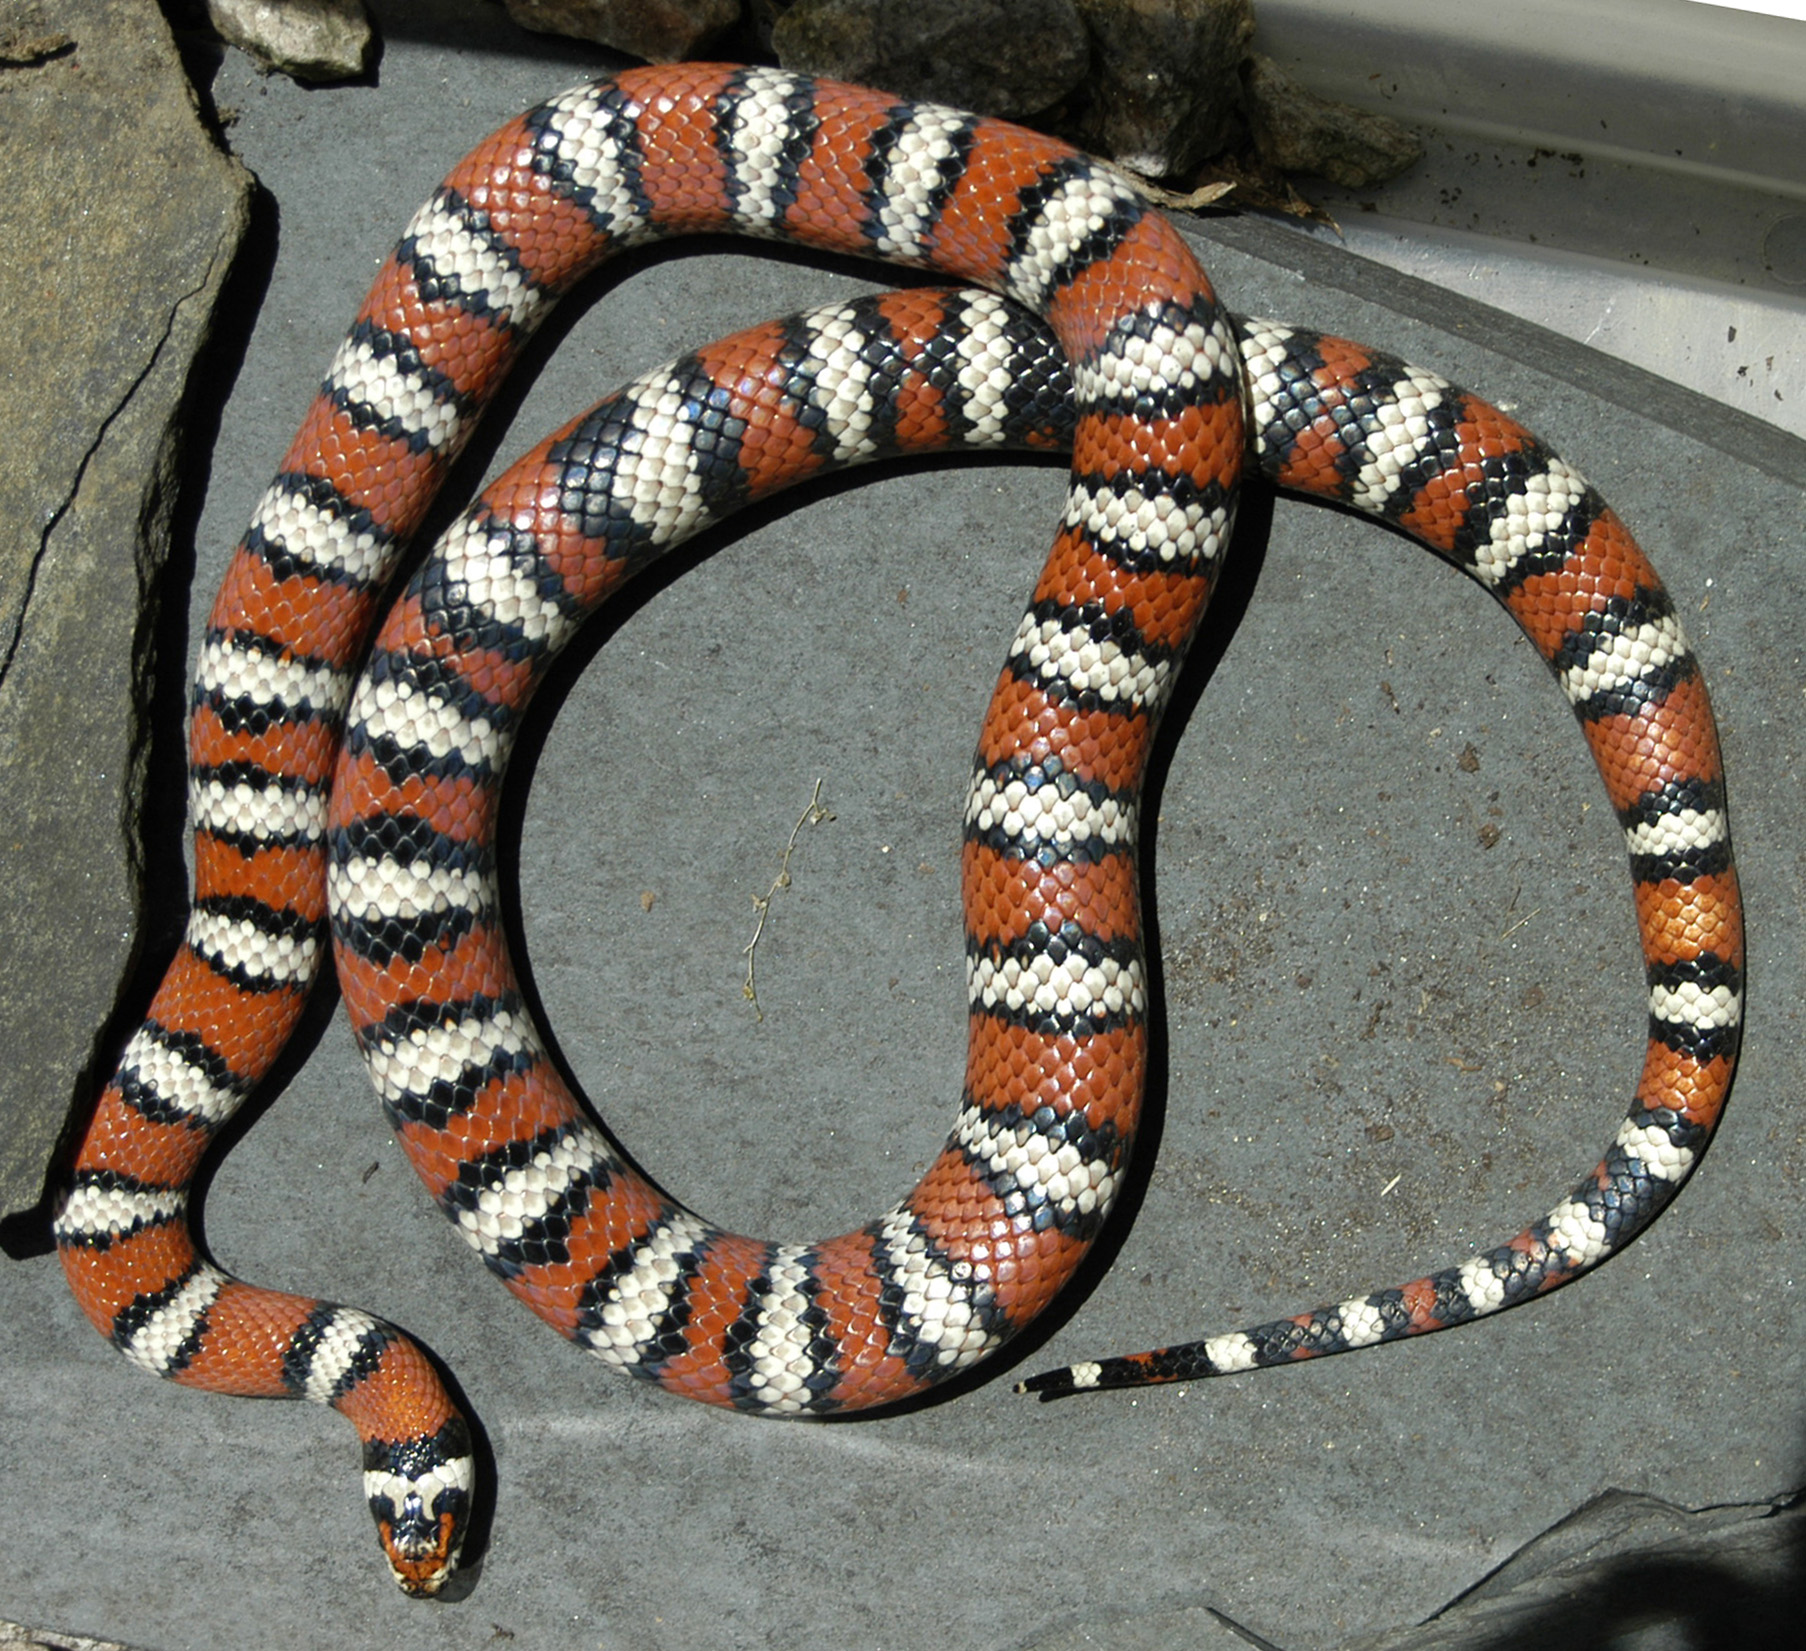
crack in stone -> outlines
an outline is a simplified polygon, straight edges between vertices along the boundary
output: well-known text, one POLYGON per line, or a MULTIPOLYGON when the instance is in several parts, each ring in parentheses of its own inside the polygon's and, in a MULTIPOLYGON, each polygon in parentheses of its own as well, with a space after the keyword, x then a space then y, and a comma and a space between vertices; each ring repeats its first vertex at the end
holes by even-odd
POLYGON ((135 400, 164 357, 184 308, 208 292, 219 256, 213 253, 200 280, 175 298, 166 313, 165 327, 154 342, 143 365, 96 427, 94 437, 80 456, 64 496, 45 511, 37 546, 25 569, 17 615, 0 657, 0 692, 5 690, 12 667, 24 640, 42 567, 48 556, 51 537, 76 503, 89 468, 115 425, 135 400))

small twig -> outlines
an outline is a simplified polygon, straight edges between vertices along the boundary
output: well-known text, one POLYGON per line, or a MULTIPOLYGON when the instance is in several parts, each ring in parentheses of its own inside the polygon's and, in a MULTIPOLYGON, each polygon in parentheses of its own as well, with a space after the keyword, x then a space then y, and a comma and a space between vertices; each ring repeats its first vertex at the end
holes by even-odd
POLYGON ((1173 210, 1196 211, 1216 204, 1236 188, 1233 181, 1212 182, 1190 191, 1182 192, 1169 189, 1145 176, 1106 157, 1094 157, 1106 169, 1124 180, 1156 205, 1173 210))
POLYGON ((818 778, 813 788, 810 802, 794 826, 781 861, 779 872, 765 895, 751 897, 758 916, 754 932, 743 952, 747 960, 743 996, 753 1005, 757 1019, 762 1022, 763 1018, 756 994, 755 981, 755 952, 768 918, 772 899, 780 890, 790 886, 790 861, 803 828, 832 820, 834 816, 819 804, 823 780, 818 778))
POLYGON ((1512 935, 1540 915, 1541 907, 1534 908, 1517 921, 1502 931, 1499 937, 1502 940, 1512 935))
POLYGON ((1235 183, 1227 181, 1212 182, 1189 191, 1174 191, 1133 174, 1124 174, 1131 177, 1145 195, 1149 197, 1155 204, 1170 210, 1195 212, 1219 203, 1236 188, 1235 183))

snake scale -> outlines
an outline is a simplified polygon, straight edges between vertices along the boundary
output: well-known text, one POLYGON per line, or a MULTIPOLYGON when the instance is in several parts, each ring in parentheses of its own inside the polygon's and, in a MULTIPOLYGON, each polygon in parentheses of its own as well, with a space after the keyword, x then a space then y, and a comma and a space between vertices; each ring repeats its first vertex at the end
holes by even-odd
POLYGON ((997 121, 763 68, 675 64, 581 87, 520 116, 464 158, 410 224, 365 301, 227 573, 200 649, 190 731, 196 890, 185 940, 96 1108, 55 1226, 68 1278, 87 1317, 137 1365, 206 1390, 325 1401, 357 1425, 378 1536, 405 1592, 437 1593, 453 1569, 475 1491, 468 1427, 415 1343, 364 1312, 241 1283, 199 1254, 188 1225, 188 1189, 207 1144, 276 1060, 330 945, 353 1029, 390 1122, 434 1198, 502 1281, 557 1330, 615 1366, 701 1401, 790 1417, 885 1405, 974 1365, 1034 1318, 1066 1283, 1109 1213, 1133 1148, 1147 1059, 1147 985, 1137 893, 1136 820, 1149 741, 1213 586, 1243 470, 1389 521, 1478 578, 1525 628, 1574 706, 1628 840, 1649 989, 1650 1046, 1629 1115, 1597 1169, 1511 1243, 1420 1281, 1237 1335, 1034 1378, 1042 1394, 1241 1370, 1442 1328, 1534 1296, 1603 1259, 1651 1221, 1699 1158, 1728 1088, 1740 1029, 1743 940, 1715 731, 1700 673, 1658 579, 1622 525, 1579 475, 1503 414, 1425 372, 1339 339, 1225 316, 1185 242, 1124 178, 1056 141, 997 121), (879 456, 962 445, 1070 447, 1073 479, 1054 545, 1010 648, 978 741, 961 854, 971 1030, 958 1121, 911 1194, 857 1231, 815 1245, 774 1244, 721 1232, 636 1175, 566 1090, 525 1010, 497 920, 494 818, 513 731, 556 650, 621 583, 707 522, 805 476, 879 456), (922 267, 990 290, 891 294, 752 329, 648 375, 565 426, 505 474, 444 537, 369 640, 386 582, 452 460, 536 323, 579 278, 616 250, 666 236, 727 230, 922 267))

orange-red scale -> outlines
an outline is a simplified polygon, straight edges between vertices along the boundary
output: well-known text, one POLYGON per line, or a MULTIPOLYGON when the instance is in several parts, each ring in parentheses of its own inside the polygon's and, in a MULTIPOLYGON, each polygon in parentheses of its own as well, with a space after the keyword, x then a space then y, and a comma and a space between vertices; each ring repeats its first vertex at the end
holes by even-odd
POLYGON ((1036 922, 1056 933, 1070 921, 1096 939, 1107 943, 1139 936, 1136 887, 1137 869, 1134 858, 1120 853, 1095 861, 1068 860, 1050 866, 1009 857, 982 843, 970 842, 964 847, 962 884, 968 935, 981 943, 1005 943, 1022 938, 1036 922))

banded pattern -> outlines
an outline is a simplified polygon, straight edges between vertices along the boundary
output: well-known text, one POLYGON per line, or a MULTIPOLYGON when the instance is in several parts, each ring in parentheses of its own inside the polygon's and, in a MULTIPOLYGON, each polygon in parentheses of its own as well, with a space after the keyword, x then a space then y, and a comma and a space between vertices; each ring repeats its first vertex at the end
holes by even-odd
MULTIPOLYGON (((1134 1121, 1113 1095, 1110 1110, 968 1085, 956 1127, 921 1188, 858 1232, 808 1247, 765 1243, 721 1232, 640 1179, 568 1092, 523 1007, 499 925, 492 828, 518 715, 562 644, 634 571, 739 505, 825 467, 948 445, 1069 447, 1076 433, 1071 385, 1058 344, 1021 310, 990 294, 925 292, 846 304, 742 334, 649 373, 566 426, 516 465, 446 534, 390 611, 351 703, 328 816, 328 905, 346 1006, 391 1124, 440 1206, 500 1279, 548 1322, 611 1365, 713 1403, 787 1416, 884 1403, 970 1366, 1016 1331, 1094 1237, 1122 1179, 1134 1121), (973 1252, 1016 1225, 1014 1270, 973 1252)), ((975 1045, 1010 1043, 1044 1064, 1139 1030, 1147 1007, 1132 895, 1135 773, 1104 796, 1123 826, 1106 855, 1074 839, 1062 816, 1027 817, 1002 853, 975 841, 967 890, 969 983, 975 1045), (1076 892, 1091 903, 1049 919, 1050 906, 1076 892)), ((1043 596, 1031 608, 1004 668, 1002 693, 1032 692, 1037 727, 1047 708, 1143 724, 1159 706, 1179 648, 1142 642, 1130 612, 1043 596)), ((992 789, 983 763, 975 794, 992 789)))
MULTIPOLYGON (((1723 790, 1711 741, 1661 710, 1677 685, 1698 675, 1659 582, 1594 492, 1568 467, 1490 407, 1424 372, 1341 341, 1258 321, 1237 324, 1248 369, 1255 459, 1270 480, 1392 521, 1419 512, 1427 489, 1463 489, 1436 528, 1413 519, 1412 536, 1474 575, 1531 629, 1600 752, 1623 761, 1626 734, 1683 746, 1693 769, 1624 810, 1636 878, 1659 893, 1662 931, 1643 930, 1661 1047, 1712 1038, 1710 1070, 1654 1111, 1647 1080, 1603 1165, 1541 1222, 1492 1254, 1415 1285, 1211 1343, 1214 1374, 1420 1333, 1497 1311, 1598 1263, 1651 1221, 1692 1168, 1722 1097, 1739 1021, 1737 964, 1718 952, 1685 955, 1714 906, 1735 906, 1723 809, 1698 806, 1723 790), (1714 980, 1710 991, 1674 1004, 1676 975, 1714 980), (1538 574, 1560 581, 1528 607, 1524 585, 1538 574), (1332 467, 1311 451, 1332 429, 1341 451, 1332 467), (1537 506, 1552 489, 1565 499, 1560 514, 1537 506)), ((639 1184, 542 1064, 510 979, 494 1019, 471 1015, 468 1002, 396 1002, 364 1045, 393 1122, 464 1235, 540 1314, 613 1365, 657 1379, 673 1351, 688 1350, 689 1286, 727 1237, 639 1184), (502 1075, 534 1086, 518 1139, 475 1155, 449 1136, 502 1075), (652 1241, 590 1238, 595 1202, 630 1185, 655 1214, 652 1241), (395 1077, 396 1050, 415 1075, 395 1077)), ((1115 1196, 1126 1142, 1027 1098, 985 1105, 968 1098, 947 1145, 1011 1218, 1088 1239, 1115 1196)), ((844 1346, 811 1286, 815 1250, 766 1245, 740 1291, 739 1313, 711 1337, 742 1384, 732 1403, 784 1413, 826 1407, 844 1346)), ((1096 1033, 1142 1007, 1139 953, 1069 926, 1014 945, 967 937, 971 1012, 1035 1017, 1064 1035, 1096 1033)), ((1028 330, 1019 313, 980 294, 957 294, 933 335, 941 350, 994 363, 994 373, 948 383, 953 422, 1011 445, 1068 440, 1070 379, 1052 340, 1028 330), (961 400, 987 381, 1037 412, 1027 428, 961 400)), ((333 911, 355 947, 380 951, 383 935, 418 931, 421 866, 470 852, 475 840, 423 842, 346 770, 334 787, 333 911), (341 815, 360 843, 355 858, 340 850, 341 815), (366 850, 388 830, 398 846, 386 855, 366 850)), ((1001 865, 1058 858, 1132 868, 1134 796, 1002 778, 980 763, 969 792, 967 840, 991 844, 1001 865)), ((787 350, 806 338, 860 341, 844 354, 809 345, 782 395, 789 408, 833 407, 813 442, 846 451, 840 420, 865 417, 864 374, 889 351, 900 363, 896 297, 837 308, 780 325, 787 350)), ((1031 606, 1005 671, 1068 703, 1134 702, 1140 655, 1086 617, 1054 624, 1031 606)), ((965 1280, 909 1277, 909 1252, 875 1250, 880 1277, 906 1304, 887 1333, 924 1359, 962 1336, 976 1358, 1012 1329, 965 1280)), ((352 712, 347 747, 361 744, 360 714, 401 649, 461 654, 435 591, 466 582, 459 563, 473 523, 548 483, 530 457, 442 545, 409 592, 421 619, 386 633, 352 712)), ((703 426, 707 382, 765 378, 741 359, 723 376, 722 356, 766 347, 760 332, 712 348, 714 371, 694 356, 647 377, 586 418, 637 430, 677 381, 697 388, 674 421, 703 426)), ((584 442, 582 467, 552 438, 568 517, 617 521, 632 513, 633 471, 612 441, 584 442)), ((714 423, 721 440, 690 481, 701 524, 738 502, 737 422, 714 423)), ((489 876, 439 896, 436 923, 454 920, 459 937, 492 923, 498 895, 489 876)), ((542 523, 530 584, 556 590, 566 550, 542 523)), ((1026 1383, 1041 1392, 1104 1384, 1100 1366, 1026 1383)), ((467 677, 459 690, 486 723, 504 719, 467 677)), ((498 791, 506 752, 483 749, 482 785, 498 791)), ((492 931, 482 937, 484 978, 507 969, 492 931)), ((907 372, 886 372, 901 411, 917 388, 907 372)), ((1150 1379, 1144 1364, 1113 1361, 1119 1386, 1150 1379)), ((591 557, 612 561, 606 528, 587 532, 591 557)), ((503 635, 494 615, 458 614, 462 623, 503 635)), ((1146 551, 1120 530, 1111 542, 1133 556, 1146 551)), ((1729 930, 1713 935, 1735 959, 1742 945, 1729 930)), ((878 1225, 907 1223, 908 1201, 878 1225)))
MULTIPOLYGON (((195 1253, 186 1193, 200 1152, 281 1049, 332 929, 346 1002, 387 1113, 436 1198, 490 1267, 562 1332, 610 1362, 690 1395, 771 1415, 883 1404, 969 1366, 1047 1305, 1106 1217, 1132 1148, 1144 1073, 1146 992, 1134 871, 1137 802, 1149 738, 1210 589, 1242 462, 1236 342, 1183 244, 1123 183, 1049 140, 976 118, 763 70, 674 66, 575 91, 522 117, 474 151, 416 217, 363 307, 221 588, 197 677, 191 750, 198 886, 191 930, 86 1137, 57 1232, 77 1299, 100 1329, 145 1367, 200 1387, 328 1401, 360 1426, 371 1507, 402 1587, 432 1593, 451 1571, 473 1489, 464 1425, 415 1345, 368 1315, 240 1285, 195 1253), (963 861, 972 1034, 961 1112, 943 1153, 912 1195, 856 1233, 813 1246, 774 1246, 721 1233, 634 1177, 556 1083, 494 927, 494 800, 520 714, 549 658, 610 590, 706 520, 827 466, 956 441, 1072 443, 1074 481, 1053 551, 1007 659, 977 750, 963 861), (1047 339, 995 298, 909 294, 754 331, 652 374, 543 442, 458 524, 391 614, 344 720, 375 592, 522 339, 560 293, 619 244, 724 226, 954 271, 1043 310, 1072 369, 1069 410, 1047 339)), ((1703 1144, 1734 1057, 1741 937, 1709 708, 1653 573, 1582 483, 1484 405, 1337 342, 1257 327, 1245 342, 1257 407, 1271 378, 1291 397, 1279 479, 1384 513, 1492 583, 1564 676, 1630 833, 1668 1060, 1646 1085, 1618 1158, 1685 1173, 1671 1113, 1703 1144), (1516 502, 1479 509, 1494 484, 1516 502)))
MULTIPOLYGON (((657 237, 733 229, 955 273, 1040 310, 1081 374, 1073 432, 1075 496, 1035 595, 1048 666, 1006 672, 985 730, 985 766, 1132 797, 1169 671, 1120 710, 1061 676, 1058 614, 1093 638, 1119 627, 1137 659, 1173 659, 1198 623, 1227 526, 1244 447, 1233 339, 1186 245, 1125 181, 1052 140, 1003 124, 768 70, 679 64, 576 89, 514 120, 456 165, 378 275, 224 581, 201 652, 191 730, 197 893, 187 937, 83 1140, 57 1236, 76 1298, 100 1331, 174 1379, 227 1392, 325 1397, 361 1428, 383 1543, 404 1589, 431 1593, 450 1572, 468 1509, 470 1472, 456 1412, 417 1348, 386 1325, 332 1383, 311 1379, 316 1323, 341 1311, 231 1281, 199 1256, 186 1222, 187 1187, 217 1126, 270 1069, 324 955, 326 803, 346 705, 378 591, 469 430, 535 324, 572 284, 616 249, 657 237), (1081 502, 1120 488, 1128 474, 1203 506, 1150 567, 1131 570, 1086 530, 1081 502)), ((654 1193, 630 1186, 583 1132, 531 1114, 540 1050, 505 979, 484 970, 489 849, 477 830, 536 662, 566 638, 586 603, 715 510, 794 475, 905 443, 876 370, 825 335, 798 348, 847 359, 838 406, 804 404, 736 432, 737 478, 705 508, 695 488, 722 431, 674 418, 703 383, 681 374, 564 433, 537 463, 583 467, 601 441, 617 451, 595 493, 546 484, 454 534, 455 576, 401 606, 433 632, 422 646, 382 644, 345 758, 383 815, 340 818, 332 837, 348 876, 336 910, 345 997, 402 1133, 493 1126, 477 1166, 439 1162, 430 1178, 492 1265, 529 1290, 576 1231, 616 1237, 602 1274, 555 1311, 569 1332, 670 1384, 720 1402, 783 1411, 879 1404, 964 1366, 1046 1303, 1084 1252, 1092 1218, 992 1228, 989 1174, 950 1150, 907 1204, 840 1244, 796 1252, 718 1237, 654 1193), (575 521, 574 562, 547 573, 543 544, 575 521), (767 1344, 779 1322, 806 1366, 794 1383, 767 1344), (376 898, 355 869, 379 861, 406 870, 376 898), (764 1332, 725 1340, 755 1298, 764 1332), (584 562, 589 535, 606 530, 610 558, 584 562)), ((1008 886, 1010 909, 972 908, 996 985, 973 1025, 967 1108, 998 1111, 1026 1070, 1044 1071, 1061 1138, 1127 1153, 1142 1092, 1138 930, 1127 840, 1115 860, 1019 859, 1006 874, 974 843, 970 887, 1008 886), (1021 985, 1054 956, 1041 934, 1087 965, 1059 964, 1055 1005, 1021 985)), ((1001 430, 1013 403, 984 373, 972 418, 1001 430)), ((932 367, 949 346, 923 338, 913 355, 932 367)), ((940 441, 963 433, 937 411, 927 432, 940 441)))
POLYGON ((1398 526, 1483 584, 1515 618, 1552 668, 1593 751, 1628 844, 1648 990, 1649 1050, 1628 1114, 1599 1164, 1559 1204, 1507 1243, 1410 1283, 1229 1335, 1043 1373, 1020 1385, 1048 1399, 1083 1390, 1198 1379, 1340 1352, 1465 1323, 1548 1291, 1603 1261, 1645 1229, 1677 1192, 1704 1150, 1728 1092, 1741 1033, 1744 941, 1718 745, 1697 663, 1656 573, 1617 517, 1571 467, 1502 413, 1429 373, 1350 343, 1266 322, 1242 325, 1256 466, 1274 484, 1335 500, 1398 526))

